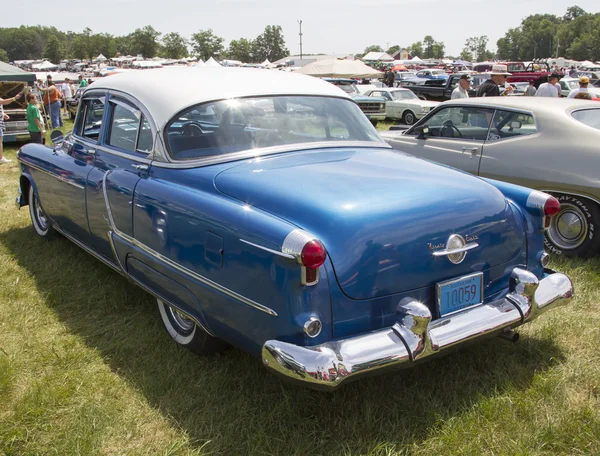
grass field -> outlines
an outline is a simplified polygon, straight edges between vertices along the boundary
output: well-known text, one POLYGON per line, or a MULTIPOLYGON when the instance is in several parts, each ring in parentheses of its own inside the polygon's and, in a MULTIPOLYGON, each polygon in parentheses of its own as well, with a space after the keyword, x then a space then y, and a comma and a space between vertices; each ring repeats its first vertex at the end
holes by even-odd
MULTIPOLYGON (((552 266, 569 274, 575 283, 577 296, 571 306, 550 312, 521 330, 521 338, 517 345, 494 339, 407 370, 351 384, 335 393, 319 393, 284 384, 263 370, 259 361, 235 349, 201 359, 175 346, 161 327, 152 298, 65 239, 44 240, 34 237, 26 208, 17 211, 14 205, 19 171, 16 161, 0 167, 0 454, 11 455, 313 455, 600 455, 600 260, 578 261, 553 261, 552 266)), ((6 156, 14 160, 15 148, 6 147, 6 156)))

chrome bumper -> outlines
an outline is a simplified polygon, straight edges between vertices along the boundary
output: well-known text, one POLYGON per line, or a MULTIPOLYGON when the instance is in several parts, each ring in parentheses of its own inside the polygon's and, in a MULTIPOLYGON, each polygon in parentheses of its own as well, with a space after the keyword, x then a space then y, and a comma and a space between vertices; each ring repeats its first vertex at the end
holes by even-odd
POLYGON ((410 298, 404 298, 397 306, 397 323, 391 327, 345 339, 329 342, 313 347, 304 347, 271 339, 265 343, 262 350, 262 362, 269 370, 288 379, 316 389, 333 390, 343 383, 369 374, 410 366, 416 362, 477 338, 499 335, 535 318, 550 308, 566 304, 573 298, 573 286, 569 278, 563 274, 552 272, 540 280, 530 272, 516 267, 512 272, 509 287, 509 292, 503 299, 480 305, 432 322, 431 311, 423 304, 410 298))

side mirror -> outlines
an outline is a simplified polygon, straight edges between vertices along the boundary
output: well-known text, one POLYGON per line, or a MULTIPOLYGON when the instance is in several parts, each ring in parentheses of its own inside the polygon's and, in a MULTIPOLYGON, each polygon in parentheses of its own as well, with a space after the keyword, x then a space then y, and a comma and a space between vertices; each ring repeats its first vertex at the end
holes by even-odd
POLYGON ((64 141, 64 137, 63 133, 59 130, 54 130, 51 134, 50 138, 54 146, 60 146, 64 141))
POLYGON ((414 128, 413 132, 417 134, 417 139, 426 139, 426 136, 429 132, 429 128, 426 126, 418 126, 414 128))

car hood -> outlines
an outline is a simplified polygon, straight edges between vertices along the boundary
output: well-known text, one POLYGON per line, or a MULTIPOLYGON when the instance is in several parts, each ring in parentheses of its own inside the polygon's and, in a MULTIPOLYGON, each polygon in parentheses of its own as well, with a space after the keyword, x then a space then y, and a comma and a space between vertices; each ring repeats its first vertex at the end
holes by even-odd
POLYGON ((218 190, 249 205, 274 214, 313 234, 325 244, 340 286, 345 294, 354 299, 366 299, 419 288, 453 277, 481 270, 510 261, 522 252, 524 239, 521 222, 515 215, 501 192, 491 185, 471 175, 406 154, 382 148, 343 148, 284 154, 256 160, 227 169, 216 176, 215 183, 218 190), (458 234, 479 244, 460 265, 453 264, 445 257, 434 257, 432 252, 443 248, 451 234, 458 234))
POLYGON ((381 97, 377 97, 367 96, 359 94, 353 93, 349 93, 350 97, 356 102, 374 102, 372 103, 380 102, 382 103, 386 101, 385 98, 381 97))

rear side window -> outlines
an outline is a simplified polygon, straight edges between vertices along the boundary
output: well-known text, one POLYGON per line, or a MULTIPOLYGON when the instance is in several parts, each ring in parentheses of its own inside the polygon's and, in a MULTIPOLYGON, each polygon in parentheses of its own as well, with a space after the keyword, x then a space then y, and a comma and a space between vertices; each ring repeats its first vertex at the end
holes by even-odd
POLYGON ((524 136, 537 133, 537 128, 533 116, 529 114, 511 111, 501 110, 497 110, 494 117, 487 140, 490 141, 495 141, 518 136, 524 136))
POLYGON ((148 122, 139 110, 131 106, 117 102, 110 102, 112 112, 107 144, 111 146, 129 152, 148 153, 152 151, 152 132, 148 122))
POLYGON ((584 110, 580 110, 572 112, 572 117, 582 123, 595 129, 600 130, 600 109, 588 109, 584 110))

